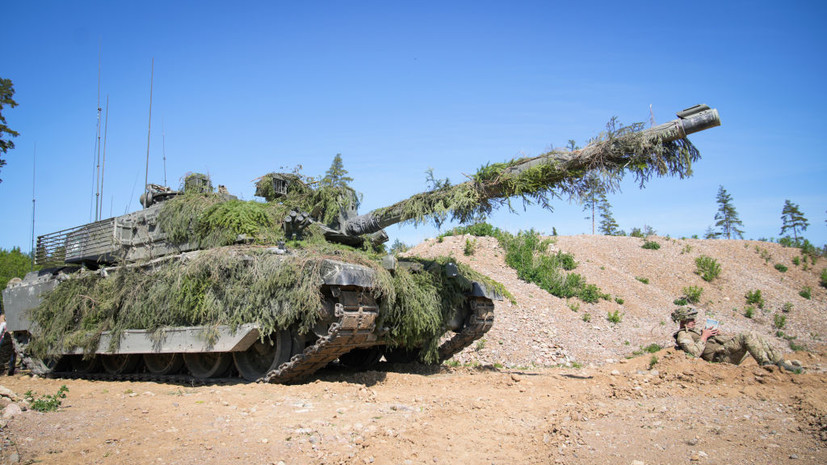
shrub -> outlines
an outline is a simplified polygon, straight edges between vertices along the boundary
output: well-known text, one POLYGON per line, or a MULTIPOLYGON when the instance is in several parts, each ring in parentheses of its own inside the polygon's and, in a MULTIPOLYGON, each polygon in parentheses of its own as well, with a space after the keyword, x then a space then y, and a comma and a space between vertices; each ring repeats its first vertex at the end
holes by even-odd
POLYGON ((806 346, 801 344, 796 343, 794 340, 790 339, 789 342, 789 346, 791 350, 796 351, 802 351, 806 350, 806 346))
POLYGON ((649 361, 649 364, 648 369, 651 370, 654 366, 654 365, 658 363, 658 359, 657 356, 653 355, 652 355, 649 361))
POLYGON ((66 385, 62 385, 55 395, 44 395, 37 399, 34 398, 35 394, 31 390, 26 392, 24 395, 24 399, 29 402, 31 409, 41 412, 48 412, 57 410, 60 406, 63 398, 66 398, 66 392, 68 392, 66 385))
POLYGON ((801 262, 799 257, 797 256, 792 259, 792 263, 796 266, 799 266, 801 262))
POLYGON ((476 239, 466 239, 464 249, 464 255, 469 256, 473 255, 475 251, 477 242, 476 243, 476 239))
POLYGON ((654 241, 645 240, 643 245, 642 246, 643 249, 656 250, 660 249, 660 247, 661 247, 659 243, 654 241))
POLYGON ((624 299, 619 297, 615 297, 615 302, 620 305, 623 305, 625 301, 624 300, 624 299))
POLYGON ((629 235, 629 236, 634 237, 642 238, 645 236, 644 235, 640 228, 634 227, 631 231, 629 235))
POLYGON ((793 308, 793 304, 790 302, 785 302, 782 306, 781 310, 785 313, 789 313, 792 309, 793 308))
POLYGON ((759 308, 763 309, 764 305, 764 301, 763 299, 761 290, 748 291, 745 295, 746 303, 751 305, 755 305, 759 308))
POLYGON ((644 277, 636 277, 634 278, 644 284, 649 284, 649 279, 644 277))
POLYGON ((820 280, 820 285, 823 287, 827 288, 827 268, 825 268, 821 271, 820 280))
POLYGON ((580 306, 578 302, 570 302, 569 301, 568 306, 573 312, 578 312, 580 308, 580 306))
POLYGON ((663 347, 658 344, 654 343, 649 345, 642 348, 643 352, 650 353, 655 353, 661 350, 662 348, 663 347))
POLYGON ((778 263, 774 265, 774 268, 782 273, 787 271, 788 269, 788 267, 782 264, 778 263))
POLYGON ((786 323, 786 317, 785 315, 775 314, 774 317, 774 327, 778 329, 782 329, 785 327, 786 323))
POLYGON ((613 324, 617 324, 621 322, 622 320, 622 316, 619 311, 620 310, 615 310, 617 311, 611 312, 612 311, 607 312, 607 320, 613 324))
POLYGON ((690 286, 682 289, 686 300, 692 303, 697 303, 700 301, 700 297, 703 292, 703 288, 696 286, 690 286))
POLYGON ((700 255, 695 261, 697 269, 696 274, 700 275, 703 280, 709 282, 718 277, 721 271, 721 266, 715 259, 705 255, 700 255))
POLYGON ((753 318, 755 311, 754 307, 750 306, 747 306, 744 311, 744 316, 747 318, 753 318))
POLYGON ((582 316, 582 320, 585 322, 589 322, 591 321, 591 317, 590 313, 584 313, 582 316))
POLYGON ((687 244, 687 245, 684 246, 680 253, 683 254, 687 254, 691 252, 692 248, 692 246, 687 244))
POLYGON ((681 306, 687 305, 687 299, 682 297, 677 299, 676 299, 673 301, 674 305, 681 306))
POLYGON ((809 286, 805 286, 799 293, 800 296, 806 299, 810 300, 811 298, 811 289, 809 286))
POLYGON ((562 298, 578 297, 585 302, 593 303, 601 299, 609 300, 609 296, 603 293, 595 285, 587 284, 585 280, 581 275, 574 273, 564 274, 563 270, 570 271, 576 268, 577 264, 572 255, 563 252, 551 253, 547 251, 549 245, 552 241, 548 239, 544 239, 535 231, 522 231, 515 235, 504 232, 500 232, 497 238, 506 253, 505 260, 508 265, 516 270, 519 278, 525 281, 534 283, 553 295, 562 298))

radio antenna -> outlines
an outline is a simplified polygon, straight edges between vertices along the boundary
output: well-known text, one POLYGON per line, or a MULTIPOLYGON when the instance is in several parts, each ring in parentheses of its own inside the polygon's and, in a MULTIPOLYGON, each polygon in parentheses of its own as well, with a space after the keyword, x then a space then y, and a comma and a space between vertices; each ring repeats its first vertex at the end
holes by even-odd
POLYGON ((148 180, 149 157, 150 149, 151 118, 152 96, 153 85, 154 71, 154 58, 153 56, 152 62, 150 88, 149 111, 148 133, 147 138, 147 154, 146 158, 145 185, 145 194, 149 193, 148 192, 148 186, 147 188, 148 180))
POLYGON ((105 167, 106 153, 106 147, 108 128, 108 115, 109 99, 109 95, 107 95, 106 102, 106 108, 104 128, 103 151, 102 164, 100 174, 100 197, 98 219, 99 221, 102 217, 103 207, 103 200, 105 167))
POLYGON ((101 114, 102 110, 100 102, 101 74, 101 64, 102 46, 99 39, 99 59, 98 76, 97 99, 97 123, 95 145, 95 158, 96 162, 95 175, 95 222, 99 219, 98 214, 100 207, 100 192, 101 186, 100 184, 101 174, 101 114))
POLYGON ((33 170, 32 193, 32 219, 31 242, 31 268, 30 272, 34 270, 35 252, 35 205, 36 201, 35 197, 36 163, 36 141, 34 145, 33 164, 33 170))
POLYGON ((167 176, 166 167, 165 144, 165 129, 164 120, 162 117, 162 152, 163 158, 164 180, 164 186, 167 186, 167 176))

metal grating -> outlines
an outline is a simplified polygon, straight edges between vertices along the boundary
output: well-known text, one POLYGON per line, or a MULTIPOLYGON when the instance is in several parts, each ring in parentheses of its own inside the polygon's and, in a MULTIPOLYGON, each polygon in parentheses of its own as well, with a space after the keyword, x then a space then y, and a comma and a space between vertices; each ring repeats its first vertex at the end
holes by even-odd
POLYGON ((35 255, 35 263, 42 266, 57 265, 65 263, 106 262, 111 260, 116 248, 114 238, 114 217, 105 220, 59 231, 38 237, 35 255))

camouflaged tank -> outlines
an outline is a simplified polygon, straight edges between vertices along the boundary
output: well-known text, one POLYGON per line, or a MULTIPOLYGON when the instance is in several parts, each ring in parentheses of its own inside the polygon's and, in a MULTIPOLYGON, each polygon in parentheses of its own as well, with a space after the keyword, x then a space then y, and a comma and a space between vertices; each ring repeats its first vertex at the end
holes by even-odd
POLYGON ((497 283, 448 258, 429 260, 383 255, 384 227, 403 222, 442 221, 450 218, 467 224, 515 197, 546 204, 552 196, 581 194, 587 187, 590 173, 599 173, 609 185, 630 171, 643 182, 652 175, 688 175, 699 154, 685 136, 720 124, 716 110, 701 104, 678 113, 678 119, 653 128, 613 126, 582 150, 554 151, 538 156, 485 166, 461 185, 439 182, 433 189, 363 215, 357 215, 359 196, 349 187, 338 155, 325 177, 314 181, 295 173, 271 173, 257 179, 256 194, 267 201, 239 201, 220 186, 215 192, 208 177, 198 174, 186 176, 179 190, 150 184, 141 198, 143 210, 38 237, 35 253, 40 269, 2 290, 7 320, 18 357, 34 372, 53 376, 190 382, 238 377, 251 381, 288 383, 301 381, 333 361, 362 370, 381 360, 437 363, 447 359, 484 335, 494 323, 494 303, 505 292, 497 283))

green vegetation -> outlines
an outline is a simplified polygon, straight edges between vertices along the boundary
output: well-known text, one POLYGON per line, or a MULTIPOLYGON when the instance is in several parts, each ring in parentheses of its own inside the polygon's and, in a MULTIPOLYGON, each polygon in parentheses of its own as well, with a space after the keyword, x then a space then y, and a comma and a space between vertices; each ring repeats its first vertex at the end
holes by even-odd
POLYGON ((715 237, 725 237, 729 239, 735 238, 736 239, 743 237, 742 223, 735 208, 732 204, 732 198, 722 186, 719 186, 716 201, 719 207, 715 217, 716 222, 715 225, 719 230, 715 233, 715 237))
POLYGON ((769 263, 769 262, 772 258, 772 257, 768 250, 760 247, 759 246, 755 246, 756 253, 758 253, 762 259, 764 259, 765 263, 769 263))
POLYGON ((615 302, 620 305, 623 305, 625 301, 624 300, 623 298, 619 297, 615 297, 615 302))
POLYGON ((467 226, 457 227, 445 233, 441 237, 466 234, 477 236, 488 236, 496 238, 506 254, 505 261, 512 268, 516 270, 519 278, 537 285, 553 295, 562 298, 576 297, 587 303, 594 303, 601 299, 607 300, 611 297, 592 284, 588 284, 580 274, 564 272, 576 269, 577 264, 573 256, 564 252, 549 253, 548 248, 554 239, 543 238, 536 230, 521 231, 514 235, 485 223, 477 223, 467 226))
POLYGON ((786 272, 788 269, 788 267, 782 264, 778 263, 774 265, 774 268, 780 272, 786 272))
POLYGON ((823 268, 821 272, 820 277, 820 285, 823 287, 827 288, 827 268, 823 268))
POLYGON ((744 311, 744 317, 752 319, 754 316, 755 312, 755 308, 751 306, 747 306, 744 311))
POLYGON ((718 277, 721 271, 721 266, 715 259, 705 255, 698 256, 695 261, 697 269, 695 273, 701 276, 704 281, 710 282, 717 277, 718 277))
POLYGON ((700 301, 700 297, 703 292, 703 288, 696 286, 683 287, 682 291, 687 301, 691 303, 696 304, 700 301))
POLYGON ((797 256, 795 257, 793 257, 792 262, 795 266, 800 266, 801 262, 800 258, 797 256))
POLYGON ((464 224, 486 217, 496 208, 505 205, 510 207, 514 197, 519 198, 526 204, 537 204, 549 208, 553 198, 564 197, 583 198, 591 186, 586 175, 589 171, 600 171, 604 185, 614 188, 626 173, 633 173, 641 186, 653 176, 673 175, 682 177, 691 174, 691 164, 699 158, 698 150, 686 139, 670 142, 644 137, 642 122, 625 127, 613 117, 604 131, 584 148, 578 157, 571 157, 569 150, 552 151, 537 157, 516 159, 503 163, 488 164, 480 168, 468 181, 453 186, 447 179, 432 183, 433 189, 377 211, 378 216, 386 216, 416 223, 431 221, 438 225, 450 218, 464 224))
POLYGON ((591 320, 591 314, 587 312, 582 315, 582 321, 586 322, 590 322, 591 320))
POLYGON ((781 310, 785 313, 789 313, 793 308, 793 304, 790 302, 785 302, 782 306, 781 310))
POLYGON ((608 311, 607 314, 607 320, 612 323, 615 324, 619 324, 622 320, 623 315, 621 314, 619 310, 615 310, 614 312, 608 311))
POLYGON ((643 352, 650 353, 655 353, 663 349, 662 348, 659 344, 653 343, 649 345, 642 348, 643 352))
POLYGON ((687 300, 685 297, 681 297, 674 300, 673 303, 674 305, 681 306, 687 305, 687 300))
MULTIPOLYGON (((0 78, 0 155, 6 154, 8 150, 13 149, 16 145, 7 137, 17 137, 19 133, 13 130, 6 125, 6 120, 2 113, 3 108, 7 105, 12 108, 18 105, 13 98, 15 91, 13 87, 13 83, 10 79, 4 78, 0 78)), ((7 162, 0 156, 0 167, 1 169, 7 162)))
POLYGON ((791 230, 793 234, 795 243, 799 243, 799 232, 805 231, 809 225, 808 221, 800 210, 798 205, 793 203, 787 199, 782 209, 782 227, 780 233, 782 235, 791 230))
POLYGON ((28 402, 31 409, 40 412, 48 412, 55 411, 62 405, 62 399, 66 398, 66 392, 68 392, 66 385, 62 385, 55 395, 44 395, 38 398, 34 398, 36 394, 29 390, 24 395, 24 399, 28 402))
MULTIPOLYGON (((31 271, 32 260, 30 255, 23 254, 19 248, 15 247, 10 250, 0 249, 0 291, 6 288, 9 281, 14 278, 23 278, 27 272, 31 271)), ((0 297, 0 310, 2 310, 2 300, 0 297)), ((34 268, 39 270, 39 267, 34 268)))
POLYGON ((659 243, 654 241, 645 240, 643 245, 642 246, 643 249, 656 250, 660 249, 660 247, 661 247, 659 243))
POLYGON ((811 294, 812 290, 810 286, 805 286, 799 293, 800 296, 808 300, 812 299, 811 298, 811 294))
POLYGON ((763 309, 764 305, 764 300, 762 296, 762 292, 759 288, 759 290, 748 291, 745 295, 746 303, 750 305, 756 305, 759 309, 763 309))
POLYGON ((637 277, 636 275, 635 279, 644 284, 649 284, 649 279, 645 277, 637 277))
POLYGON ((779 314, 775 314, 774 317, 774 327, 778 329, 782 329, 785 327, 786 323, 786 318, 788 318, 784 315, 779 314))
POLYGON ((58 286, 30 316, 38 328, 30 348, 39 357, 65 349, 82 348, 87 352, 95 349, 102 331, 112 331, 116 336, 126 329, 145 329, 157 331, 166 326, 207 326, 228 325, 233 327, 250 322, 259 323, 263 337, 280 329, 298 327, 301 332, 308 332, 317 321, 323 298, 319 286, 326 258, 341 260, 372 268, 375 273, 373 293, 380 305, 380 324, 389 328, 391 339, 410 347, 421 346, 425 348, 421 356, 427 361, 435 361, 438 339, 454 308, 458 308, 472 285, 471 280, 480 282, 496 292, 509 296, 502 286, 461 264, 457 264, 461 277, 449 278, 444 272, 446 263, 456 261, 446 257, 421 262, 423 271, 407 270, 400 266, 392 276, 368 254, 322 242, 317 243, 294 243, 294 255, 271 254, 266 248, 224 248, 205 250, 187 260, 174 261, 153 269, 130 268, 108 273, 106 277, 94 272, 82 272, 58 286))
POLYGON ((464 255, 469 256, 473 255, 475 251, 477 244, 477 243, 475 239, 466 239, 464 247, 464 255))
POLYGON ((652 355, 649 361, 648 369, 651 370, 658 362, 658 358, 656 355, 652 355))

